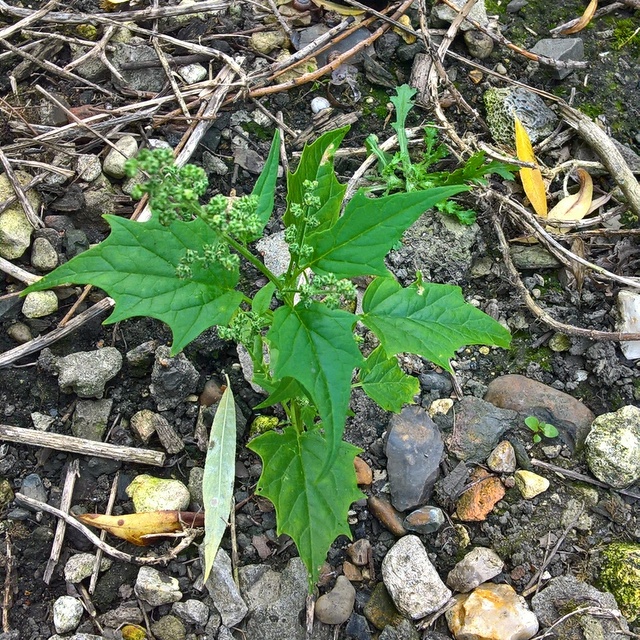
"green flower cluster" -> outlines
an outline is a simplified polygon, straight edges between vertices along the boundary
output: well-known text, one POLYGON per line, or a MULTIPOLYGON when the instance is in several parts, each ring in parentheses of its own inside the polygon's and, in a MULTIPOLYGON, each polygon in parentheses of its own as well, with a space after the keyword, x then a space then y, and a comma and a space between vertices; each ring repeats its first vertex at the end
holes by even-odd
POLYGON ((333 274, 328 274, 324 275, 314 275, 312 280, 307 283, 302 283, 299 288, 300 303, 308 307, 314 300, 321 301, 328 307, 333 309, 346 306, 348 302, 355 300, 356 296, 356 287, 350 280, 344 279, 339 279, 333 274))

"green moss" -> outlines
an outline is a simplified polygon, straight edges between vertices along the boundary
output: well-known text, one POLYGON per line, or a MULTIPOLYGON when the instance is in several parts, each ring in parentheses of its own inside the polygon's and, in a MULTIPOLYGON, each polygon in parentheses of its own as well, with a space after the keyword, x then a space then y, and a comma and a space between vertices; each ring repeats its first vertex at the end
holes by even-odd
POLYGON ((613 48, 634 55, 640 55, 640 31, 638 31, 639 24, 637 18, 616 19, 612 39, 613 48))
POLYGON ((604 109, 599 105, 594 104, 589 102, 584 102, 578 106, 580 111, 581 111, 593 119, 605 112, 604 109))
POLYGON ((502 15, 506 13, 506 8, 508 3, 507 0, 485 0, 485 4, 486 10, 489 15, 502 15))
POLYGON ((604 552, 605 561, 601 570, 600 579, 604 587, 613 594, 622 613, 631 623, 640 618, 640 544, 620 542, 608 545, 604 552))
POLYGON ((254 121, 250 121, 243 124, 243 128, 252 138, 256 138, 260 140, 264 140, 268 141, 272 139, 273 133, 263 127, 259 125, 254 121))
POLYGON ((524 373, 530 364, 535 363, 539 365, 544 371, 549 372, 553 371, 552 365, 554 354, 552 350, 547 347, 539 347, 534 349, 529 346, 531 339, 531 335, 527 332, 517 332, 512 337, 511 347, 509 351, 509 356, 511 363, 509 370, 514 373, 519 372, 524 373))

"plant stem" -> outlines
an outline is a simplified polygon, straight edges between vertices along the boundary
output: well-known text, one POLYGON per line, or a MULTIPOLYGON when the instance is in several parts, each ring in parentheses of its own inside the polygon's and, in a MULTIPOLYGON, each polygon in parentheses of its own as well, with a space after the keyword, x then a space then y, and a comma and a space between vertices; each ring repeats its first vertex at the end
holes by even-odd
POLYGON ((238 253, 246 260, 250 263, 264 275, 275 285, 277 289, 281 292, 283 286, 281 280, 272 272, 257 258, 245 247, 227 234, 222 234, 225 241, 238 253))

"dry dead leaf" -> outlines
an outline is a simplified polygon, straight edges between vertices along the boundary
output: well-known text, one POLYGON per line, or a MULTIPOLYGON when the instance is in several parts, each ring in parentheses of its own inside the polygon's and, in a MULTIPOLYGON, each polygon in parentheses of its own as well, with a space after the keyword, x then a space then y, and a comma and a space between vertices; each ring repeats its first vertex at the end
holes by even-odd
MULTIPOLYGON (((406 44, 410 45, 415 43, 417 39, 416 36, 401 29, 395 26, 392 30, 396 33, 403 39, 406 44)), ((412 27, 410 17, 406 14, 401 16, 398 20, 398 22, 408 27, 412 27)))
POLYGON ((578 192, 562 199, 553 208, 549 213, 547 218, 549 222, 573 222, 581 220, 589 211, 592 203, 593 187, 593 183, 591 177, 585 170, 580 168, 577 172, 580 184, 580 187, 578 192))
MULTIPOLYGON (((545 187, 540 170, 524 167, 519 170, 522 183, 525 193, 529 199, 533 208, 538 215, 542 217, 547 217, 547 204, 545 187)), ((518 159, 524 162, 536 163, 536 160, 528 133, 518 118, 514 116, 516 150, 518 159)))
POLYGON ((581 17, 573 24, 560 32, 563 35, 569 35, 577 33, 584 29, 590 22, 598 6, 598 0, 591 0, 581 17))
POLYGON ((170 534, 192 527, 199 528, 204 526, 204 513, 184 512, 173 510, 166 510, 115 516, 100 514, 84 514, 77 516, 78 520, 86 525, 93 526, 107 531, 113 535, 139 546, 146 546, 152 543, 156 535, 170 534))

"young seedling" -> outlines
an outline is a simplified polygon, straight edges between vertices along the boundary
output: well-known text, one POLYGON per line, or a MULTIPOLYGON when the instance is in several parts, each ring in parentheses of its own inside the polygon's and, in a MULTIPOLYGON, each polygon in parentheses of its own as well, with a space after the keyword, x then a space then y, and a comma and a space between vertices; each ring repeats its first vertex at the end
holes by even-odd
MULTIPOLYGON (((385 195, 398 192, 411 192, 458 184, 470 184, 483 185, 487 183, 486 176, 495 172, 507 180, 513 180, 516 167, 496 161, 487 161, 484 152, 475 153, 459 168, 453 171, 428 171, 435 163, 450 155, 446 146, 438 141, 438 128, 427 125, 424 130, 424 142, 425 148, 421 159, 415 162, 411 159, 406 131, 406 118, 415 104, 413 100, 416 90, 404 84, 396 89, 396 95, 390 98, 395 108, 396 118, 392 126, 396 132, 398 141, 398 150, 392 155, 385 152, 378 146, 378 139, 374 134, 370 134, 365 141, 368 150, 378 158, 379 180, 385 184, 382 188, 385 195)), ((453 216, 462 224, 471 225, 477 220, 475 211, 464 208, 455 201, 448 199, 436 203, 435 208, 442 213, 453 216)), ((374 191, 379 189, 372 187, 374 191)))
MULTIPOLYGON (((400 370, 396 354, 415 353, 451 372, 450 360, 461 346, 475 344, 510 345, 509 331, 490 317, 465 301, 459 287, 423 282, 418 273, 414 283, 404 288, 386 267, 385 256, 403 234, 427 209, 470 187, 457 183, 374 199, 361 190, 342 208, 346 186, 336 179, 333 157, 348 128, 326 133, 304 149, 297 170, 287 176, 287 206, 281 219, 289 254, 288 264, 281 273, 268 267, 252 248, 272 216, 278 169, 279 135, 275 136, 266 164, 250 196, 237 197, 214 196, 205 204, 199 203, 208 186, 204 171, 196 166, 175 167, 171 151, 142 152, 127 168, 131 175, 143 170, 150 179, 139 191, 149 193, 152 218, 145 224, 106 215, 112 233, 105 241, 67 262, 27 289, 25 293, 71 283, 92 284, 105 290, 117 304, 107 324, 138 316, 151 316, 167 323, 173 333, 172 354, 180 351, 205 330, 216 325, 220 336, 241 343, 253 357, 254 380, 269 394, 258 410, 280 403, 287 418, 281 429, 264 432, 247 445, 263 459, 263 471, 255 490, 275 505, 278 532, 292 536, 314 584, 331 542, 340 534, 351 536, 346 515, 351 503, 363 497, 356 484, 354 457, 360 450, 342 439, 353 386, 358 386, 384 409, 397 412, 419 392, 418 380, 400 370), (252 296, 240 284, 242 260, 258 270, 268 282, 252 296), (380 345, 367 358, 361 353, 355 330, 357 323, 374 333, 380 345), (353 311, 356 291, 352 278, 369 277, 360 314, 353 311)), ((228 435, 222 419, 210 443, 208 458, 228 435)), ((205 489, 205 512, 221 501, 205 489)), ((205 547, 206 564, 213 562, 214 544, 205 547)), ((233 460, 220 458, 222 466, 233 465, 233 460)))
POLYGON ((540 421, 536 416, 528 416, 524 421, 526 425, 533 433, 533 442, 537 443, 541 442, 543 436, 549 438, 556 438, 559 434, 558 430, 554 425, 540 421))

